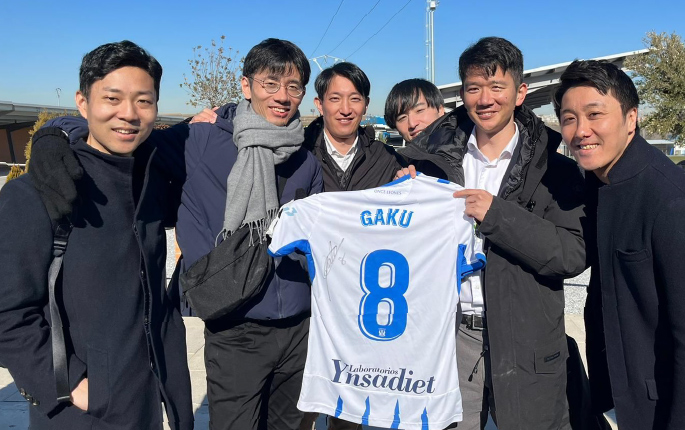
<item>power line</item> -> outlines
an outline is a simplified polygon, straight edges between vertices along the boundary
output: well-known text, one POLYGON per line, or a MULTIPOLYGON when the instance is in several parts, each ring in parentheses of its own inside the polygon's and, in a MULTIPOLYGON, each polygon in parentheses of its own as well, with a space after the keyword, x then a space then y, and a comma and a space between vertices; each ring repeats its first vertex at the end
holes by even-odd
POLYGON ((345 0, 341 0, 341 1, 336 11, 330 21, 324 33, 319 42, 315 48, 312 52, 309 57, 312 57, 322 42, 326 35, 334 19, 337 15, 344 1, 345 0))
POLYGON ((389 20, 375 33, 370 37, 358 48, 351 54, 346 57, 348 59, 358 51, 364 46, 374 37, 388 25, 392 19, 400 13, 412 0, 408 0, 389 20))
POLYGON ((362 22, 376 7, 380 2, 382 0, 378 0, 374 5, 359 21, 354 27, 341 41, 338 45, 329 51, 329 55, 337 49, 357 28, 362 22))

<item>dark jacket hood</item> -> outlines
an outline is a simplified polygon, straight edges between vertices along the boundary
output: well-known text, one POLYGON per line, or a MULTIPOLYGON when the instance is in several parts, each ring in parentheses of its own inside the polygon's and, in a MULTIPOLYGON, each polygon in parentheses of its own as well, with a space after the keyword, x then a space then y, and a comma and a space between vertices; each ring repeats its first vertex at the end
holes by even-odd
POLYGON ((229 103, 220 107, 216 112, 218 117, 215 125, 233 135, 233 120, 236 114, 237 104, 235 103, 229 103))

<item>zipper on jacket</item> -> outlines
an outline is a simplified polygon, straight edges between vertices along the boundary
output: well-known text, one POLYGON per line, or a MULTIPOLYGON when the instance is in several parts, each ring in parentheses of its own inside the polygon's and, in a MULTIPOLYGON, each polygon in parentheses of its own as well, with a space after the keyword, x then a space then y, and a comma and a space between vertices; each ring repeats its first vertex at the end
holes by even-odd
MULTIPOLYGON (((140 258, 141 263, 140 272, 141 286, 143 290, 144 298, 143 307, 144 305, 144 316, 143 325, 148 351, 150 366, 151 370, 156 374, 155 363, 155 355, 150 327, 151 305, 149 286, 147 280, 147 275, 145 269, 145 263, 143 255, 141 251, 140 258)), ((133 226, 133 230, 139 246, 142 250, 142 246, 140 240, 140 236, 137 227, 134 222, 133 226)))

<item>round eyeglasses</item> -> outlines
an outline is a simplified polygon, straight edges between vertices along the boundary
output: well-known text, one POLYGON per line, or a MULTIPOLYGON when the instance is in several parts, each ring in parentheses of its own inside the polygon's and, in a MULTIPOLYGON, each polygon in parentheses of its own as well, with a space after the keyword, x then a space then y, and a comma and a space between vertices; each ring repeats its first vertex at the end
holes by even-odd
MULTIPOLYGON (((274 94, 278 92, 283 84, 272 80, 261 80, 254 77, 248 77, 251 79, 259 83, 263 87, 266 92, 270 94, 274 94)), ((303 87, 297 84, 293 83, 286 84, 286 91, 290 96, 294 97, 298 97, 302 96, 305 91, 303 87)))

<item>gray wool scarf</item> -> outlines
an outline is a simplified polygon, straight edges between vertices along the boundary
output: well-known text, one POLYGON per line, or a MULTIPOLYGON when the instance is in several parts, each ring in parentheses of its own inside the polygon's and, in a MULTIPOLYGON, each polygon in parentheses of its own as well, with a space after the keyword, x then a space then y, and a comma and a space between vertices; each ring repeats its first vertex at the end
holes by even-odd
POLYGON ((265 238, 266 230, 277 213, 279 206, 276 181, 275 166, 284 162, 301 147, 304 137, 303 129, 298 111, 287 126, 276 126, 254 111, 249 101, 243 100, 238 104, 233 122, 233 140, 238 150, 237 159, 227 179, 227 196, 223 229, 220 235, 225 239, 241 227, 248 225, 252 234, 256 231, 260 244, 265 238))

